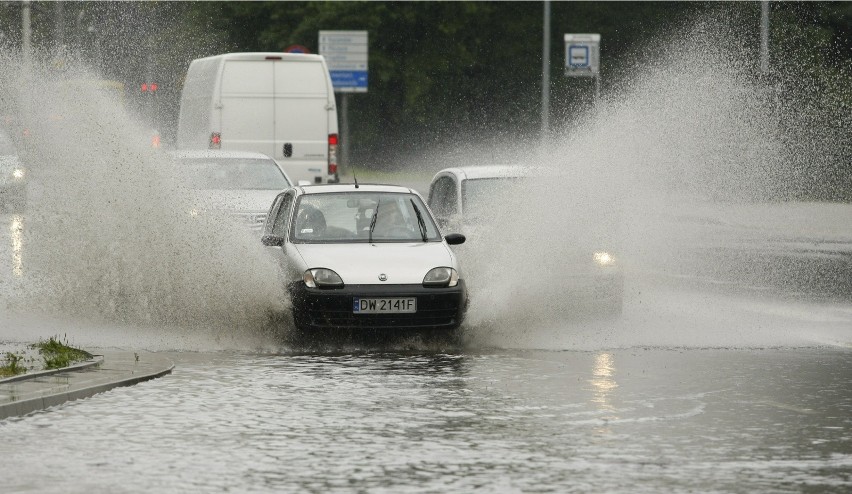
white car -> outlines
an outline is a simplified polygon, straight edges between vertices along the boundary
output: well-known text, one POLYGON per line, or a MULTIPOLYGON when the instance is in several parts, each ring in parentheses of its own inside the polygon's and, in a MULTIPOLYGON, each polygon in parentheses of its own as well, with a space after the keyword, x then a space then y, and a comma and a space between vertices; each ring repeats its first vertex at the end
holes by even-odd
POLYGON ((275 160, 262 153, 233 151, 205 151, 178 151, 169 153, 176 162, 175 173, 187 186, 193 189, 192 193, 194 206, 189 213, 193 215, 199 215, 210 209, 227 212, 234 215, 253 231, 260 232, 265 222, 268 206, 279 193, 293 184, 275 160))
MULTIPOLYGON (((428 203, 441 227, 475 233, 477 238, 486 237, 483 228, 491 228, 500 242, 515 238, 520 243, 518 251, 512 253, 511 266, 503 266, 507 274, 513 266, 523 271, 523 262, 540 263, 534 267, 539 273, 540 281, 559 288, 560 298, 569 299, 571 307, 576 307, 578 312, 591 312, 595 314, 621 314, 623 299, 623 268, 611 244, 610 225, 592 221, 581 222, 585 239, 572 235, 557 236, 551 231, 553 219, 581 215, 588 212, 570 210, 570 197, 564 203, 542 203, 542 199, 533 197, 551 186, 554 178, 548 171, 519 165, 487 165, 443 169, 434 176, 429 187, 428 203), (509 217, 526 221, 521 229, 508 225, 509 217), (550 211, 544 214, 539 210, 543 205, 550 211)), ((499 263, 489 246, 469 245, 467 249, 480 249, 472 255, 499 263)))
POLYGON ((278 195, 269 210, 262 240, 279 260, 292 304, 292 314, 296 328, 305 334, 318 330, 389 329, 395 331, 418 330, 454 332, 463 321, 467 305, 467 293, 464 280, 455 255, 449 246, 464 243, 465 237, 459 234, 442 235, 425 203, 417 192, 405 187, 386 185, 346 185, 295 186, 278 195))

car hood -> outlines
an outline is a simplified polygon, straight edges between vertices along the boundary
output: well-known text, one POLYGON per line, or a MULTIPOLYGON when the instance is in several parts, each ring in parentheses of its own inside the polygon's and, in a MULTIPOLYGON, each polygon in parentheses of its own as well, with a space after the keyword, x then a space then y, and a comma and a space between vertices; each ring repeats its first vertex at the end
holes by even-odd
POLYGON ((338 273, 346 284, 421 284, 427 272, 436 267, 448 266, 458 270, 455 257, 448 247, 442 242, 413 242, 411 243, 358 243, 336 244, 294 244, 307 269, 321 267, 331 269, 338 273), (379 274, 385 274, 388 279, 384 282, 379 281, 379 274))
POLYGON ((277 190, 194 190, 191 194, 194 203, 198 208, 240 212, 257 211, 267 212, 272 204, 275 198, 281 191, 277 190))

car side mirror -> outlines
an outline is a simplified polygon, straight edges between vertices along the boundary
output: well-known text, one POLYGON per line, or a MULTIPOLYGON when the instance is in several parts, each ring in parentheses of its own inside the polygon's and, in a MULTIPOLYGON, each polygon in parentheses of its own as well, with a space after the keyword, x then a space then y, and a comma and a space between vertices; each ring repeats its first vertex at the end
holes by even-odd
POLYGON ((458 245, 462 244, 466 241, 466 237, 464 235, 456 233, 446 234, 444 238, 448 245, 458 245))
POLYGON ((280 236, 274 235, 262 235, 261 240, 262 244, 266 246, 282 246, 284 242, 284 238, 280 236))

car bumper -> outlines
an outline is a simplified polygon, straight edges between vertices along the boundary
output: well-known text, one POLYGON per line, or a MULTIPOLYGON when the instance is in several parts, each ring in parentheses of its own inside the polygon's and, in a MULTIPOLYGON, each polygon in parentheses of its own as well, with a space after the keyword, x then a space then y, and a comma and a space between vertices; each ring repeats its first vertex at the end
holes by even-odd
POLYGON ((436 288, 426 288, 420 285, 352 285, 339 289, 327 289, 309 288, 302 282, 292 283, 289 288, 295 320, 299 329, 378 329, 382 328, 405 329, 456 329, 463 320, 468 303, 467 292, 464 283, 461 279, 456 287, 436 288), (353 312, 353 303, 355 298, 410 298, 416 298, 416 313, 396 313, 362 314, 353 312))

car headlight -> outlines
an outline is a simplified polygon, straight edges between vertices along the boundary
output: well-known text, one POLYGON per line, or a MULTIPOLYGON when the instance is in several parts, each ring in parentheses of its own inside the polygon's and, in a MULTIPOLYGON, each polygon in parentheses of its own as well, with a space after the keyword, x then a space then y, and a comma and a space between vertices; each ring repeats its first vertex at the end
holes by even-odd
POLYGON ((596 252, 593 254, 593 258, 596 263, 601 266, 611 266, 615 265, 616 259, 610 253, 601 251, 602 252, 596 252))
POLYGON ((13 170, 12 174, 15 179, 20 180, 24 178, 25 174, 25 170, 22 168, 17 168, 13 170))
POLYGON ((311 288, 336 287, 342 287, 344 284, 340 276, 332 270, 324 268, 316 268, 305 271, 303 278, 306 285, 311 288))
POLYGON ((195 217, 199 216, 202 212, 203 211, 197 208, 191 208, 188 212, 189 216, 194 217, 195 217))
POLYGON ((458 285, 458 274, 455 269, 447 267, 436 267, 429 271, 423 279, 423 285, 433 287, 453 287, 458 285))

